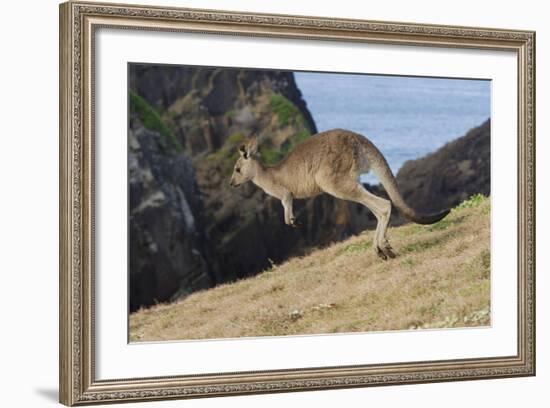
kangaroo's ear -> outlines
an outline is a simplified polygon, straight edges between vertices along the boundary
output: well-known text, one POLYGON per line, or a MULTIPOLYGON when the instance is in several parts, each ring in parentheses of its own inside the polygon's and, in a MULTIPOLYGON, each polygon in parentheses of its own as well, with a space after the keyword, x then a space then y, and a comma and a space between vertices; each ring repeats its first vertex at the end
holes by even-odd
POLYGON ((243 145, 240 145, 239 150, 240 155, 246 159, 247 158, 248 158, 247 150, 247 146, 245 144, 241 144, 243 145))
POLYGON ((258 150, 257 142, 257 138, 258 137, 254 136, 248 141, 247 150, 248 157, 256 154, 258 150))

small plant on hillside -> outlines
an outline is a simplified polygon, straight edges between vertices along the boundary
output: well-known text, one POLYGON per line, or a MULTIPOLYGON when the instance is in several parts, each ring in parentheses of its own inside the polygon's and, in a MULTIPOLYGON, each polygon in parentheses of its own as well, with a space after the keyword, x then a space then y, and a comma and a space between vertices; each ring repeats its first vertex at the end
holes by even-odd
POLYGON ((270 104, 273 111, 277 116, 281 126, 285 126, 292 122, 303 120, 300 112, 296 106, 292 102, 282 95, 278 94, 273 94, 270 98, 270 104))
POLYGON ((306 130, 303 130, 293 135, 292 140, 295 145, 301 143, 307 139, 311 136, 310 132, 306 130))
POLYGON ((231 174, 233 167, 239 156, 239 155, 236 149, 230 149, 223 147, 218 150, 208 154, 206 158, 211 161, 216 162, 220 165, 221 169, 224 174, 231 174))
POLYGON ((264 148, 260 148, 260 155, 263 163, 267 165, 274 165, 281 161, 284 156, 284 153, 280 150, 276 148, 262 147, 264 148))
POLYGON ((304 141, 310 137, 310 132, 304 129, 292 135, 280 148, 265 146, 260 147, 260 155, 262 160, 264 164, 269 165, 274 165, 278 163, 288 154, 300 143, 304 141))
POLYGON ((478 194, 473 195, 468 199, 459 204, 459 205, 455 207, 456 209, 471 208, 477 207, 487 199, 487 197, 482 194, 478 193, 478 194))
POLYGON ((182 152, 183 150, 182 146, 167 126, 166 126, 158 112, 144 99, 136 93, 132 91, 129 92, 130 102, 130 112, 137 114, 144 127, 152 131, 156 131, 157 132, 168 141, 177 152, 182 152))
POLYGON ((207 159, 214 161, 219 163, 222 170, 224 174, 230 174, 237 159, 238 159, 239 155, 236 147, 247 139, 243 132, 236 132, 238 133, 231 134, 226 140, 223 146, 219 149, 207 155, 207 159))
POLYGON ((302 130, 294 134, 286 141, 283 144, 280 149, 282 154, 285 155, 291 152, 296 146, 310 137, 310 133, 306 130, 302 130))
POLYGON ((246 139, 245 135, 241 132, 238 132, 231 135, 227 138, 227 142, 232 145, 234 146, 245 141, 246 139))
POLYGON ((348 253, 352 253, 365 251, 371 247, 373 243, 369 240, 365 241, 348 245, 343 248, 342 252, 348 253))

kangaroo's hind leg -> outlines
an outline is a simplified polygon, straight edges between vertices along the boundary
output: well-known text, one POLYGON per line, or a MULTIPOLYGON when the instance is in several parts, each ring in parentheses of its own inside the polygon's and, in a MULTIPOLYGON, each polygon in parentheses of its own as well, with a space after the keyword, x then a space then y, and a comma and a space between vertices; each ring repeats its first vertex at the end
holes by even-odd
POLYGON ((374 248, 378 256, 385 260, 388 258, 396 258, 393 250, 386 237, 387 229, 389 224, 391 213, 391 203, 390 201, 375 195, 366 190, 362 185, 358 184, 358 188, 361 198, 360 203, 364 205, 372 211, 376 217, 378 222, 375 234, 374 248))
POLYGON ((377 219, 377 226, 373 243, 374 250, 378 256, 385 260, 388 258, 394 258, 395 256, 391 247, 386 238, 386 233, 390 218, 391 212, 391 202, 375 195, 366 190, 361 184, 354 180, 347 182, 323 182, 320 186, 324 191, 338 198, 356 202, 364 205, 374 214, 377 219))
POLYGON ((394 255, 393 249, 389 243, 386 236, 389 223, 391 215, 391 202, 388 200, 379 197, 372 194, 365 189, 365 192, 371 196, 376 198, 380 200, 379 203, 382 208, 381 215, 378 219, 378 223, 376 233, 377 234, 378 250, 380 250, 386 255, 391 258, 395 258, 395 253, 394 255))

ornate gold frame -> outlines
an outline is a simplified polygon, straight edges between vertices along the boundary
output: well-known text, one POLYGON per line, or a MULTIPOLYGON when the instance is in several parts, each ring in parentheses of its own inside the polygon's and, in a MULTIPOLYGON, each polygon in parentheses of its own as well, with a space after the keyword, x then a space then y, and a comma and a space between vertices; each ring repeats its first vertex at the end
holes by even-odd
POLYGON ((337 19, 126 5, 69 2, 60 5, 60 332, 60 401, 67 405, 276 392, 504 377, 535 375, 535 32, 526 31, 337 19), (421 45, 513 51, 517 53, 518 69, 518 225, 518 348, 516 356, 360 366, 329 367, 225 374, 103 380, 96 380, 94 373, 94 138, 93 52, 95 28, 106 26, 120 28, 258 36, 421 45))

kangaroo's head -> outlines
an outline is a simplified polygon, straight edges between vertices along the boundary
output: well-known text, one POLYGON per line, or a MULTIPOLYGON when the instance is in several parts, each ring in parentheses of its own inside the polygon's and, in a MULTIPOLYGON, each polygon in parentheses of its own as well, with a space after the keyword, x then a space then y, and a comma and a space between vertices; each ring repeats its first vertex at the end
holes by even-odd
POLYGON ((240 146, 239 149, 240 156, 235 164, 230 183, 231 186, 235 187, 253 179, 256 175, 260 164, 255 156, 257 153, 257 140, 255 136, 246 143, 240 146))

